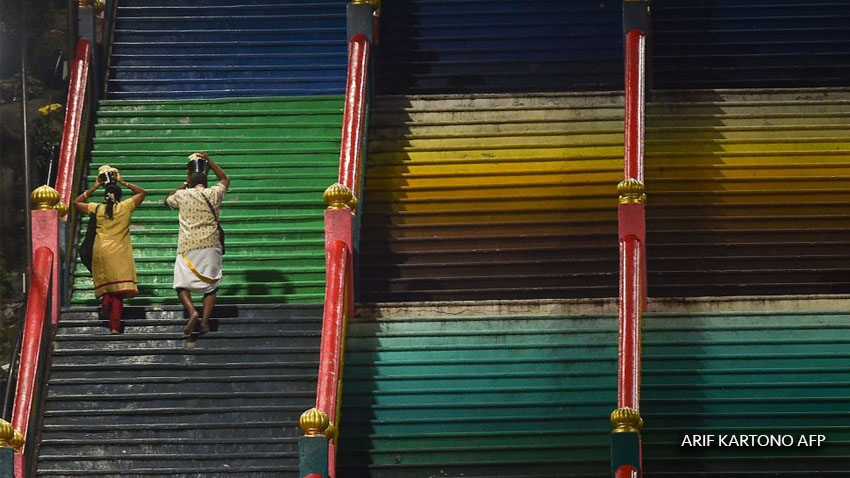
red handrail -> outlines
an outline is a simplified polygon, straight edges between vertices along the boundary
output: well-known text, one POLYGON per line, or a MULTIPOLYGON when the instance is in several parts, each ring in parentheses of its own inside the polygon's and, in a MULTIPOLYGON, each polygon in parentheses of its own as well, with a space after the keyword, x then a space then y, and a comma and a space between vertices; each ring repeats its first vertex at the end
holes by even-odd
MULTIPOLYGON (((27 439, 27 435, 39 382, 38 372, 43 345, 44 329, 48 325, 47 314, 53 271, 54 253, 47 247, 40 247, 34 252, 32 268, 31 285, 28 296, 21 350, 19 371, 11 424, 27 439)), ((26 452, 26 441, 16 457, 16 477, 20 476, 17 472, 18 468, 22 469, 26 452)))
POLYGON ((644 182, 644 143, 645 73, 645 42, 646 38, 644 32, 638 29, 632 29, 626 37, 625 94, 625 145, 624 178, 644 182))
POLYGON ((81 130, 84 123, 85 103, 91 60, 91 46, 89 41, 80 39, 77 44, 76 55, 72 65, 68 94, 66 104, 66 112, 57 170, 56 189, 60 196, 60 202, 70 206, 77 154, 80 143, 81 130))
POLYGON ((620 294, 619 309, 620 325, 619 346, 618 397, 617 404, 618 408, 630 408, 639 411, 640 387, 640 350, 641 290, 641 270, 640 243, 634 235, 628 235, 620 240, 620 294))
POLYGON ((338 427, 339 410, 341 403, 339 394, 343 370, 344 335, 349 312, 349 305, 352 295, 352 258, 350 249, 343 240, 333 240, 327 250, 326 290, 324 308, 318 384, 317 389, 316 408, 326 413, 334 427, 329 446, 328 467, 330 476, 334 476, 335 444, 338 427))
MULTIPOLYGON (((625 191, 638 196, 631 200, 621 200, 620 211, 620 352, 618 406, 639 410, 640 330, 640 320, 646 294, 644 249, 645 245, 643 191, 625 191)), ((645 75, 644 70, 645 36, 642 30, 634 29, 627 34, 626 43, 625 140, 624 173, 625 181, 643 188, 644 168, 644 121, 645 75)))
MULTIPOLYGON (((346 92, 343 113, 338 181, 325 192, 325 199, 331 206, 325 213, 326 283, 316 403, 316 409, 326 415, 331 426, 329 431, 324 432, 330 439, 327 449, 327 469, 323 465, 325 458, 316 456, 320 448, 300 443, 300 476, 321 476, 326 472, 330 478, 335 477, 335 446, 339 431, 345 332, 347 320, 354 307, 353 260, 354 240, 354 219, 357 197, 360 192, 360 177, 363 164, 363 145, 365 136, 368 75, 370 44, 368 36, 363 33, 355 33, 349 40, 346 92)), ((362 15, 365 11, 359 10, 353 16, 362 15)))
POLYGON ((619 292, 619 340, 617 409, 612 413, 611 420, 615 427, 612 438, 612 465, 615 478, 635 478, 641 475, 641 456, 640 429, 642 425, 640 414, 641 326, 642 314, 646 304, 646 282, 644 163, 645 69, 645 33, 639 29, 631 29, 626 36, 625 113, 625 130, 624 179, 618 186, 620 196, 618 210, 620 259, 619 292))
POLYGON ((365 123, 365 111, 367 100, 367 71, 369 59, 370 45, 369 41, 365 34, 360 33, 352 37, 349 42, 347 81, 344 107, 339 170, 339 182, 350 189, 355 196, 359 194, 360 174, 365 123))

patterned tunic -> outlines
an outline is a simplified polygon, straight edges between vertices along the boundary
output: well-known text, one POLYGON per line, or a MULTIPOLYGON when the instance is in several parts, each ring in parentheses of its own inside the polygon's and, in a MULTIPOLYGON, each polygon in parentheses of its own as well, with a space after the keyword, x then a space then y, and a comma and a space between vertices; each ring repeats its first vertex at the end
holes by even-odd
POLYGON ((179 210, 179 229, 177 254, 181 254, 190 251, 214 247, 221 247, 216 220, 204 198, 206 197, 218 213, 226 191, 224 184, 219 183, 210 188, 205 188, 201 185, 197 185, 193 188, 180 189, 166 199, 166 203, 170 208, 179 210))

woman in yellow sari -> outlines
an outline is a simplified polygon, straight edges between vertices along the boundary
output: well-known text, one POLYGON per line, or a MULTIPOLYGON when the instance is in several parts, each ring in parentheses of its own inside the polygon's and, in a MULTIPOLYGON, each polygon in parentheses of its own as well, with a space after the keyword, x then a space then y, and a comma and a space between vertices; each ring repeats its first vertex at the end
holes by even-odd
POLYGON ((78 211, 88 214, 94 213, 97 217, 97 226, 92 257, 92 274, 95 296, 101 300, 100 317, 104 319, 108 318, 111 333, 116 334, 121 333, 121 320, 124 298, 134 297, 138 292, 135 261, 129 232, 130 218, 133 212, 144 200, 146 193, 144 189, 120 178, 116 169, 105 166, 100 171, 113 171, 112 175, 99 174, 94 186, 80 194, 75 200, 75 207, 78 211), (105 185, 104 203, 90 203, 85 201, 103 184, 100 177, 107 177, 110 181, 105 185), (119 184, 129 188, 134 194, 132 198, 122 201, 122 190, 119 184))

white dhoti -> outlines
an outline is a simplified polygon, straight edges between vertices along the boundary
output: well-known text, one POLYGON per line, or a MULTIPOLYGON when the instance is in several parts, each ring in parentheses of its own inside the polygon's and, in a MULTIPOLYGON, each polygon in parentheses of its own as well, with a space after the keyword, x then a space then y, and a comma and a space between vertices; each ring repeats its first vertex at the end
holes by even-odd
POLYGON ((209 293, 217 290, 222 274, 222 254, 220 248, 214 247, 190 251, 182 254, 178 254, 175 261, 173 285, 173 289, 185 289, 197 293, 209 293))

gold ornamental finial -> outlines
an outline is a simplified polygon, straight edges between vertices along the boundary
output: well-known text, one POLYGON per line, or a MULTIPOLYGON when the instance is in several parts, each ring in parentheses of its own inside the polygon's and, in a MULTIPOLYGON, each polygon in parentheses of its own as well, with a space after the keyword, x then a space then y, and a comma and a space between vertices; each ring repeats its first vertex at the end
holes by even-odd
POLYGON ((639 180, 630 178, 618 183, 617 188, 619 195, 619 204, 642 204, 646 202, 647 198, 645 192, 644 184, 639 180))
POLYGON ((46 184, 35 189, 31 194, 31 198, 37 210, 46 210, 55 209, 59 201, 59 193, 51 187, 46 184))
POLYGON ((348 187, 340 183, 335 183, 327 188, 324 193, 323 196, 324 201, 329 205, 329 209, 349 209, 353 210, 356 207, 357 201, 352 192, 348 187))
POLYGON ((365 4, 372 5, 377 10, 380 6, 380 0, 352 0, 351 3, 356 5, 357 4, 365 4))
POLYGON ((335 425, 331 422, 329 422, 328 426, 323 433, 325 437, 332 441, 335 437, 336 431, 335 425))
POLYGON ((58 211, 58 217, 63 217, 67 214, 68 210, 68 207, 64 202, 60 201, 53 207, 58 211))
POLYGON ((326 413, 314 407, 302 413, 299 420, 299 425, 306 436, 319 436, 324 434, 329 425, 329 419, 326 413))
POLYGON ((24 442, 22 434, 17 430, 7 421, 0 419, 0 448, 12 448, 19 451, 24 442))
POLYGON ((639 432, 643 425, 643 421, 638 411, 631 408, 618 408, 611 413, 610 420, 614 428, 613 433, 624 433, 628 432, 635 433, 639 432))

